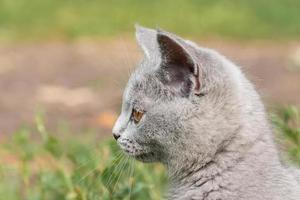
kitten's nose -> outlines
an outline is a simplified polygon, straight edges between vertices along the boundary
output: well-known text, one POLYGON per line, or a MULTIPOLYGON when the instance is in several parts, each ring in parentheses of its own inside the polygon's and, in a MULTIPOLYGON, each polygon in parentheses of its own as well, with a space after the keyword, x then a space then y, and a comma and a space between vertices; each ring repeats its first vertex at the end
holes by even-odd
POLYGON ((119 140, 117 139, 120 138, 120 135, 121 134, 113 133, 113 138, 114 136, 115 140, 119 140))

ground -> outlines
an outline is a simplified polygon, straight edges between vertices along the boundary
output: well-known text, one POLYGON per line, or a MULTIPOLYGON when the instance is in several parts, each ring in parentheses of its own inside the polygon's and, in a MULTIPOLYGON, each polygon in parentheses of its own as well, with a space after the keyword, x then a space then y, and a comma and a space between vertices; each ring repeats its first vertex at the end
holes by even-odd
MULTIPOLYGON (((49 128, 67 126, 76 133, 82 133, 88 130, 95 131, 105 135, 110 134, 110 129, 119 111, 121 101, 122 91, 130 74, 142 55, 140 51, 132 38, 121 38, 114 40, 79 40, 75 42, 69 42, 53 41, 37 43, 8 44, 0 46, 0 90, 1 94, 0 105, 0 137, 13 133, 18 128, 25 124, 33 124, 37 112, 44 111, 49 128)), ((198 43, 209 48, 214 48, 242 67, 247 76, 254 82, 266 103, 293 104, 300 106, 300 70, 296 67, 298 59, 293 57, 300 47, 300 43, 294 42, 285 43, 281 42, 223 42, 216 40, 209 40, 203 41, 199 40, 198 43)))

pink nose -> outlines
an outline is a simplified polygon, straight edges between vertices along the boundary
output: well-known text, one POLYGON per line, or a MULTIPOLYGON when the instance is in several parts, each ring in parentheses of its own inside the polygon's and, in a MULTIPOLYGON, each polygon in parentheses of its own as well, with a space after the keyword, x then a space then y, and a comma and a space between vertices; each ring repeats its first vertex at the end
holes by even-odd
POLYGON ((119 140, 117 139, 120 138, 120 135, 115 133, 113 133, 113 138, 114 136, 115 140, 119 140))

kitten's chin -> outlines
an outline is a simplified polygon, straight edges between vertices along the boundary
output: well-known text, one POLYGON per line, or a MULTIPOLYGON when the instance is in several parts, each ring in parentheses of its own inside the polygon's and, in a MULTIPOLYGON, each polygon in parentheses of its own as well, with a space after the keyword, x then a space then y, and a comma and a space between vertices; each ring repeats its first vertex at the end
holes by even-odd
POLYGON ((127 148, 129 147, 128 145, 126 146, 120 145, 121 149, 129 156, 134 158, 139 161, 144 162, 154 162, 156 161, 156 157, 154 152, 150 151, 142 150, 144 151, 137 151, 133 148, 127 148))
POLYGON ((147 152, 149 153, 144 153, 136 155, 133 155, 133 157, 137 160, 141 161, 142 162, 148 163, 150 162, 154 162, 156 161, 155 156, 153 152, 147 152))

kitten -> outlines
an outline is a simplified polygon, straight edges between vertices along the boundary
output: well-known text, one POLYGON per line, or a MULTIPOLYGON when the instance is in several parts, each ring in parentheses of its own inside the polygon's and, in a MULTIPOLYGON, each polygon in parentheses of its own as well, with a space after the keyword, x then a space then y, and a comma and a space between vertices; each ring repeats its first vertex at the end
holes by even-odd
POLYGON ((199 47, 195 44, 165 31, 145 28, 136 26, 136 38, 144 53, 145 57, 129 80, 123 96, 122 111, 113 129, 114 136, 123 151, 129 155, 143 162, 162 162, 168 170, 170 181, 168 199, 185 200, 286 200, 300 200, 300 183, 295 174, 299 172, 283 166, 280 162, 273 140, 272 132, 260 98, 252 85, 245 77, 238 67, 221 55, 212 50, 199 47))

